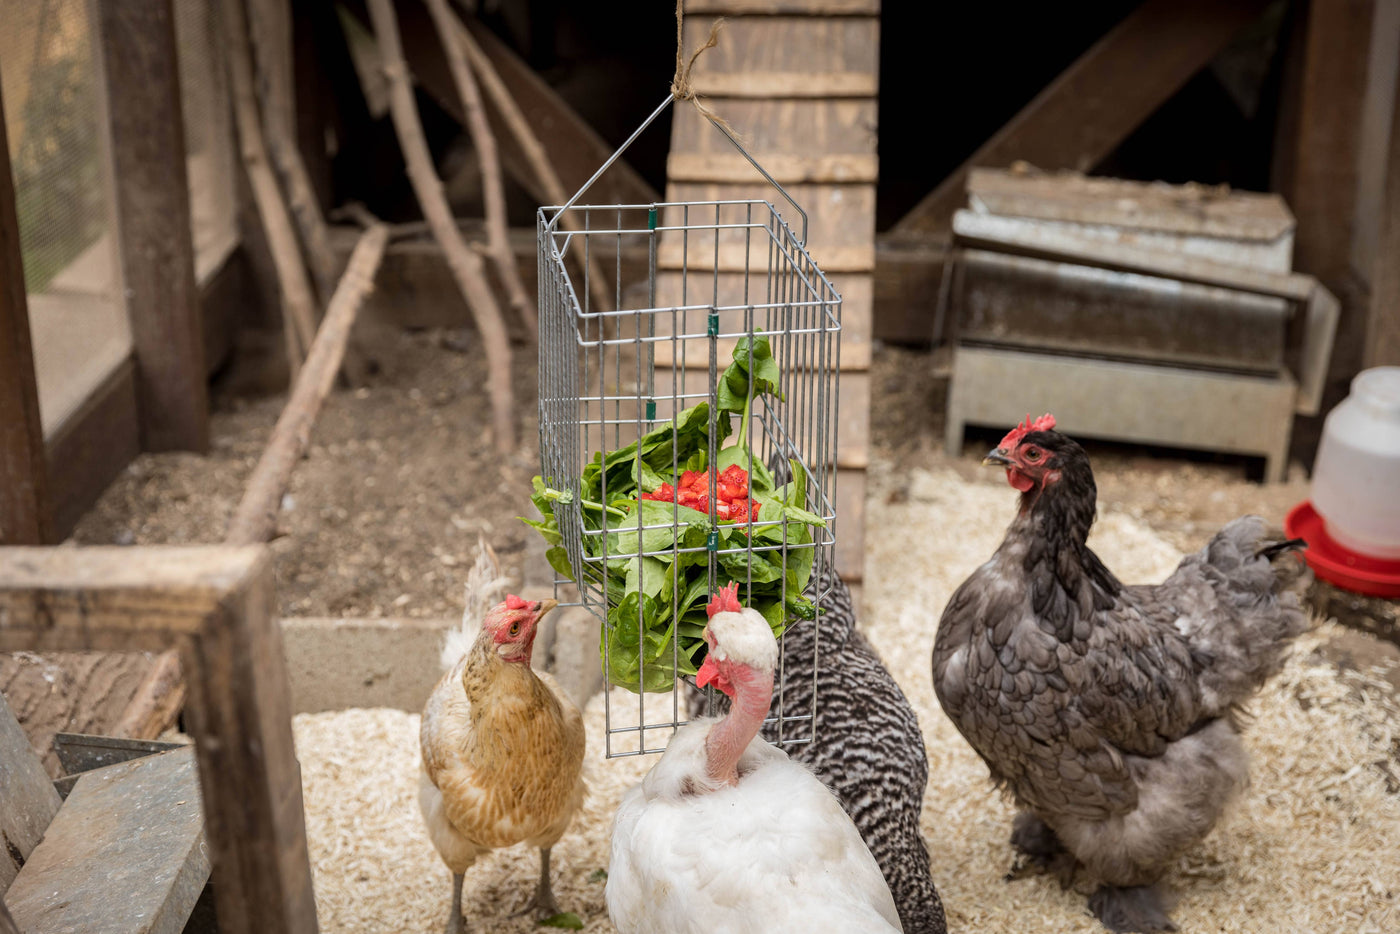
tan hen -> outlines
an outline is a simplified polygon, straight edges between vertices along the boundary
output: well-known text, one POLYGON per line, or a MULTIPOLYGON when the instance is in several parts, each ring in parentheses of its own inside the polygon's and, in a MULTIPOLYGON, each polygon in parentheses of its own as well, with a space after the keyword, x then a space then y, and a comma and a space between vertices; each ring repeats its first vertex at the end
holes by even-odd
POLYGON ((451 633, 443 652, 444 667, 450 665, 423 710, 420 739, 423 764, 418 798, 432 841, 453 875, 452 907, 447 934, 462 932, 461 894, 464 872, 486 851, 523 842, 541 850, 541 873, 536 892, 521 914, 534 910, 541 920, 558 913, 549 876, 550 852, 581 806, 585 792, 581 776, 585 739, 581 713, 550 676, 529 667, 539 621, 557 605, 555 600, 526 601, 513 594, 481 615, 482 598, 494 588, 494 556, 485 547, 468 585, 468 604, 461 631, 451 633))

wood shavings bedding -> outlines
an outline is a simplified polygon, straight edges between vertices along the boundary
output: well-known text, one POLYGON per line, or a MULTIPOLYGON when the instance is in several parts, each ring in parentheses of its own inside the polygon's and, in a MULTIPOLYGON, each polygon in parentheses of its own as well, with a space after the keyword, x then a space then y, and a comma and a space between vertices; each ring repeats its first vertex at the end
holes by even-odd
MULTIPOLYGON (((1394 764, 1400 714, 1384 685, 1364 672, 1341 672, 1311 651, 1329 633, 1330 624, 1300 640, 1287 666, 1256 698, 1245 739, 1252 756, 1252 784, 1206 841, 1183 856, 1166 880, 1179 898, 1173 914, 1183 932, 1392 932, 1400 929, 1400 770, 1394 764)), ((1015 495, 1001 483, 963 481, 951 470, 893 475, 878 464, 871 472, 868 528, 900 530, 898 535, 871 535, 863 626, 919 713, 931 766, 922 823, 952 931, 1022 934, 1027 931, 1101 932, 1082 896, 1045 877, 1003 882, 1014 858, 1008 840, 1013 810, 990 788, 985 767, 942 714, 931 687, 929 658, 938 617, 951 591, 997 547, 1014 508, 1015 495)), ((388 710, 349 710, 296 716, 294 728, 304 781, 308 834, 322 932, 441 932, 449 906, 450 876, 427 839, 417 807, 418 715, 388 710)), ((598 695, 585 709, 589 748, 584 771, 591 792, 584 811, 553 851, 554 889, 562 909, 578 913, 590 931, 611 932, 603 897, 612 817, 621 796, 655 762, 655 756, 603 760, 604 697, 598 695)), ((521 846, 490 854, 468 872, 463 890, 469 931, 539 931, 529 919, 509 917, 527 902, 538 873, 537 853, 521 846)), ((1181 555, 1138 521, 1110 509, 1096 526, 1091 543, 1125 582, 1158 581, 1174 567, 1181 555)), ((636 710, 635 696, 619 690, 613 694, 614 711, 636 710)))

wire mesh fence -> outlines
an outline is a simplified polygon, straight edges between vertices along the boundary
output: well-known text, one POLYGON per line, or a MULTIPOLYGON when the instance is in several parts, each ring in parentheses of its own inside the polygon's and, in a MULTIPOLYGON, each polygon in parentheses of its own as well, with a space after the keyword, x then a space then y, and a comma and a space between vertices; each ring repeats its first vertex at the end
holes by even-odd
POLYGON ((41 418, 45 433, 53 433, 128 356, 132 340, 120 291, 121 277, 114 234, 112 185, 96 27, 91 18, 94 7, 88 0, 0 0, 0 81, 12 167, 41 418))
POLYGON ((227 80, 218 37, 218 9, 214 0, 175 0, 174 9, 192 229, 198 277, 202 278, 234 248, 238 238, 235 188, 235 153, 227 80))
MULTIPOLYGON (((624 710, 608 695, 607 756, 660 752, 674 730, 689 719, 677 680, 693 677, 706 648, 703 635, 708 597, 722 582, 738 582, 740 601, 760 611, 778 634, 799 617, 812 618, 822 595, 807 588, 829 564, 834 543, 836 380, 839 367, 840 297, 771 202, 750 200, 542 208, 539 214, 541 471, 535 502, 558 523, 550 559, 564 583, 576 581, 581 602, 603 621, 600 651, 606 682, 635 690, 637 702, 624 710), (644 245, 648 259, 646 273, 630 281, 620 258, 628 245, 644 245), (606 310, 592 304, 597 274, 605 275, 614 300, 606 310), (566 209, 580 221, 572 233, 559 222, 566 209), (608 268, 592 261, 598 253, 615 258, 608 268)), ((809 742, 816 728, 811 714, 784 713, 780 676, 773 715, 782 745, 809 742)))
MULTIPOLYGON (((55 279, 108 231, 110 215, 99 112, 96 62, 88 0, 0 0, 0 65, 27 288, 33 294, 74 284, 55 279)), ((111 287, 111 263, 105 267, 106 277, 83 279, 80 290, 101 291, 111 287)))

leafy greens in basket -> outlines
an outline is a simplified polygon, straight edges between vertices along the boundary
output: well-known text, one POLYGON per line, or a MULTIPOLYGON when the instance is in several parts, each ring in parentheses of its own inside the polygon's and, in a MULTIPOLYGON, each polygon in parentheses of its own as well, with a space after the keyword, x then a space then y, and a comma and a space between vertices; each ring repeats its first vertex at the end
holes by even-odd
MULTIPOLYGON (((599 451, 581 473, 578 500, 584 522, 583 550, 589 559, 582 570, 605 595, 608 608, 600 648, 610 682, 637 691, 669 692, 677 675, 694 675, 705 654, 703 635, 709 593, 707 539, 717 534, 716 587, 737 581, 750 606, 762 614, 778 637, 791 617, 814 618, 817 608, 802 594, 811 575, 814 553, 812 528, 826 525, 823 518, 807 510, 807 475, 797 460, 790 460, 791 480, 781 486, 746 446, 752 397, 770 395, 781 399, 780 372, 766 337, 740 339, 716 388, 715 464, 708 464, 710 404, 702 401, 605 458, 599 451), (742 417, 736 443, 724 448, 734 414, 742 417)), ((547 538, 549 563, 561 574, 577 581, 565 550, 552 504, 572 504, 573 493, 551 488, 541 476, 534 477, 532 500, 543 519, 521 519, 547 538)))

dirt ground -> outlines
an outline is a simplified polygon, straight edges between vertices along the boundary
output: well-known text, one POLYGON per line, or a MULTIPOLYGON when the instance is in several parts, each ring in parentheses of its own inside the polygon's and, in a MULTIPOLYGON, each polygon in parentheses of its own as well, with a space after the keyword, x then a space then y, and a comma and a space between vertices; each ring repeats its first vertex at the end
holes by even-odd
MULTIPOLYGON (((514 518, 533 511, 525 495, 537 467, 536 360, 530 349, 518 348, 514 365, 520 440, 516 454, 502 459, 494 451, 484 393, 485 360, 470 328, 376 332, 369 344, 377 371, 358 389, 339 389, 330 396, 317 422, 307 456, 293 477, 275 541, 280 609, 284 616, 451 617, 460 613, 459 581, 480 532, 494 544, 508 574, 519 576, 530 531, 514 518)), ((213 389, 212 448, 207 456, 179 453, 141 454, 113 484, 75 530, 72 541, 86 545, 218 542, 285 400, 280 383, 277 343, 247 338, 213 389)), ((1281 524, 1287 510, 1309 495, 1306 470, 1294 462, 1284 484, 1257 483, 1262 464, 1251 458, 1087 441, 1098 484, 1101 515, 1115 510, 1141 521, 1179 550, 1195 550, 1225 521, 1252 511, 1281 524)), ((965 479, 991 483, 998 479, 978 463, 1000 431, 970 430, 961 456, 945 456, 942 443, 946 382, 935 375, 925 351, 877 344, 872 373, 872 473, 888 472, 892 480, 883 496, 904 497, 910 471, 949 468, 965 479)), ((1321 584, 1314 595, 1320 612, 1400 643, 1400 602, 1361 599, 1321 584)))
MULTIPOLYGON (((514 372, 520 448, 504 460, 495 452, 484 392, 485 360, 472 330, 425 330, 376 335, 373 351, 378 370, 361 388, 333 391, 318 418, 307 456, 293 475, 274 542, 281 613, 286 616, 451 617, 460 614, 460 580, 480 532, 492 542, 508 573, 518 573, 528 531, 514 516, 534 512, 527 498, 531 476, 537 471, 536 368, 533 350, 517 350, 514 372)), ((246 348, 215 385, 211 451, 206 457, 185 453, 143 454, 114 482, 73 533, 80 544, 174 544, 219 542, 286 398, 285 393, 258 394, 257 387, 276 377, 276 358, 265 359, 266 348, 246 348)))

